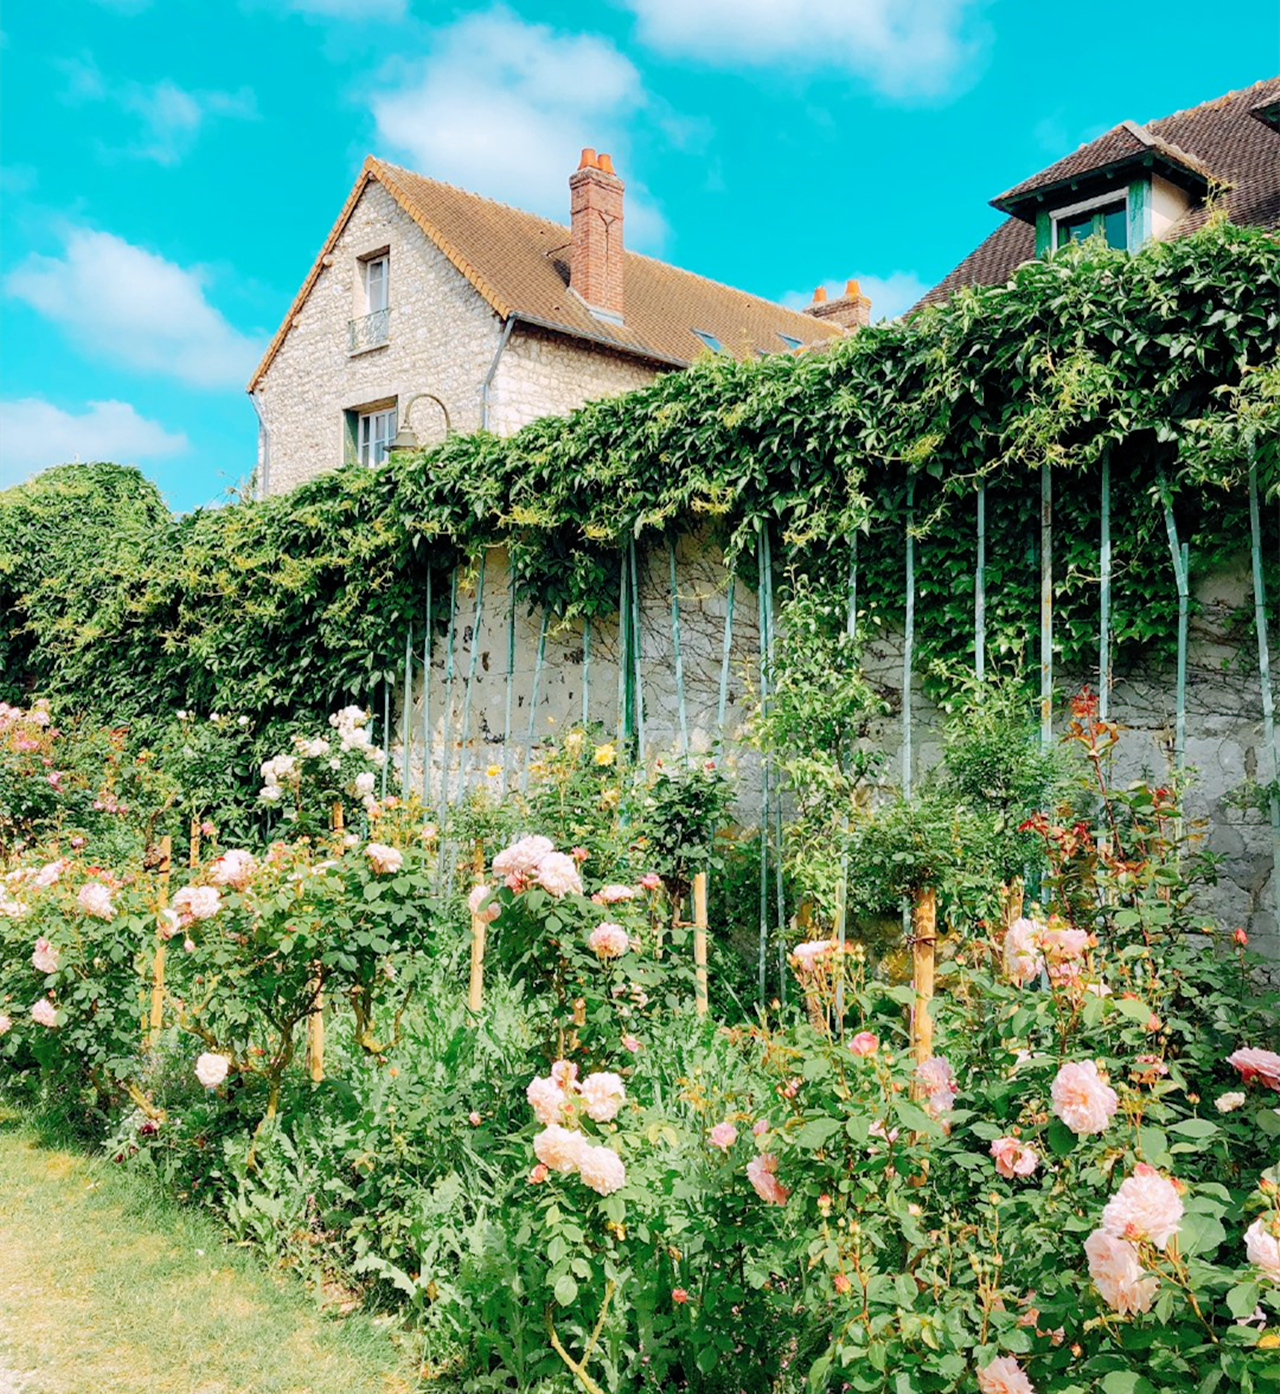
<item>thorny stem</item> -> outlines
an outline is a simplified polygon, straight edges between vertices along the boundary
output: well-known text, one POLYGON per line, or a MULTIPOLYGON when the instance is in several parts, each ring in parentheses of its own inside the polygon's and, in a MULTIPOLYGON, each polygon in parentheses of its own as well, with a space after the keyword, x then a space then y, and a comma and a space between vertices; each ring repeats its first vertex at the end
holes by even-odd
POLYGON ((564 1346, 555 1329, 552 1310, 549 1306, 546 1313, 548 1330, 552 1347, 588 1394, 605 1394, 601 1388, 586 1371, 586 1366, 602 1332, 610 1303, 615 1291, 615 1283, 611 1280, 606 1283, 605 1296, 595 1325, 580 1361, 575 1361, 564 1346))

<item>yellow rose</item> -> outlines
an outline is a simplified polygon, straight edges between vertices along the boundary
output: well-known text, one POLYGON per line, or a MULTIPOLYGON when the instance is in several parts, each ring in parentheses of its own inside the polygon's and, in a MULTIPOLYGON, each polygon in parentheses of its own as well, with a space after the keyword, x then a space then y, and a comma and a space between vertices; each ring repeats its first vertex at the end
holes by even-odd
POLYGON ((594 763, 598 766, 609 766, 614 764, 616 759, 616 751, 614 743, 610 742, 596 747, 594 753, 594 763))

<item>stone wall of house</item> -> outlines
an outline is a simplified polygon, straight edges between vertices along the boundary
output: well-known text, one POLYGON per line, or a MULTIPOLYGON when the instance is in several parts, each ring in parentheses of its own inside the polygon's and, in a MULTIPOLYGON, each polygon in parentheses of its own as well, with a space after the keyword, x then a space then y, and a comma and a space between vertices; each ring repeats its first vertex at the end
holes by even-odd
MULTIPOLYGON (((444 404, 453 431, 471 432, 482 425, 482 387, 500 343, 502 324, 491 308, 378 182, 371 180, 257 389, 256 398, 266 433, 265 492, 275 495, 345 462, 348 452, 346 414, 395 405, 401 414, 415 393, 431 393, 444 404), (385 247, 390 253, 389 331, 385 344, 352 354, 349 347, 349 324, 364 315, 360 260, 385 247)), ((490 428, 505 435, 543 415, 564 413, 588 400, 645 385, 656 375, 656 367, 599 346, 516 325, 500 357, 490 392, 490 428)), ((409 408, 409 424, 421 443, 431 443, 444 437, 445 416, 434 401, 423 397, 409 408)))
MULTIPOLYGON (((432 802, 439 801, 446 773, 451 800, 465 787, 518 785, 529 744, 583 720, 584 711, 584 643, 581 625, 548 627, 545 658, 530 719, 540 615, 517 613, 509 743, 505 741, 510 599, 505 553, 493 548, 487 554, 483 601, 477 630, 474 587, 459 590, 451 703, 445 678, 446 642, 439 634, 433 645, 428 713, 424 713, 419 646, 410 717, 412 788, 421 790, 424 716, 429 716, 432 802), (475 663, 466 746, 462 746, 465 685, 475 651, 475 663)), ((1270 766, 1262 744, 1261 690, 1250 630, 1240 642, 1230 624, 1250 595, 1244 566, 1200 582, 1188 678, 1187 760, 1198 774, 1187 804, 1190 818, 1207 820, 1207 847, 1222 857, 1220 882, 1203 908, 1223 927, 1245 926, 1257 946, 1280 963, 1272 837, 1265 813, 1237 799, 1248 779, 1267 780, 1270 766)), ((699 751, 715 745, 728 582, 717 551, 688 537, 678 548, 679 620, 690 746, 699 751)), ((650 754, 677 750, 680 739, 668 559, 660 550, 642 561, 642 674, 646 741, 650 754)), ((1112 687, 1112 715, 1124 728, 1113 765, 1115 780, 1166 779, 1172 762, 1175 699, 1171 673, 1125 674, 1112 687)), ((736 586, 725 727, 743 823, 759 817, 759 767, 754 753, 734 743, 752 696, 758 665, 757 597, 742 583, 736 586)), ((865 653, 866 670, 893 707, 871 738, 885 754, 880 783, 886 791, 900 784, 902 637, 891 633, 878 636, 865 653)), ((592 624, 585 712, 610 730, 616 728, 618 705, 618 632, 616 618, 592 624)), ((941 756, 943 717, 925 698, 917 680, 913 687, 913 780, 917 785, 941 756)), ((1058 674, 1058 690, 1068 694, 1097 675, 1058 674)))
POLYGON ((507 435, 543 416, 564 414, 589 400, 610 396, 645 386, 654 379, 658 370, 652 365, 593 344, 547 333, 518 323, 501 357, 491 390, 490 415, 492 430, 507 435))

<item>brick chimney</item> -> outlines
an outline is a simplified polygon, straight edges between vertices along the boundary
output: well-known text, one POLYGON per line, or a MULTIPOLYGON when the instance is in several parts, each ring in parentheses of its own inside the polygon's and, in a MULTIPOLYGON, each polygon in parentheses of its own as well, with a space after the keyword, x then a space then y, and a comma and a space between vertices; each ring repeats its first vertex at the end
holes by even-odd
POLYGON ((622 321, 624 312, 623 259, 623 204, 624 184, 614 171, 610 155, 584 148, 578 169, 570 176, 571 215, 570 287, 593 310, 605 317, 622 321))
POLYGON ((803 312, 821 320, 833 322, 847 331, 869 325, 871 300, 862 293, 857 280, 849 279, 846 285, 845 294, 839 299, 829 300, 824 286, 815 289, 813 302, 803 312))

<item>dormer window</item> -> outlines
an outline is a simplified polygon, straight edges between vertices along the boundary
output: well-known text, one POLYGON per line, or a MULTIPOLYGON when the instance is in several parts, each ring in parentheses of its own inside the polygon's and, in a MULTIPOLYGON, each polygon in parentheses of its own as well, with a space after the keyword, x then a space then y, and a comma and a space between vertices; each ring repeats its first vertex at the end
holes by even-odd
POLYGON ((1129 250, 1127 198, 1122 196, 1097 199, 1056 210, 1053 214, 1053 249, 1057 251, 1071 242, 1082 242, 1093 236, 1102 236, 1108 246, 1121 250, 1129 250))
POLYGON ((800 349, 804 343, 800 338, 780 332, 779 331, 778 337, 786 346, 788 350, 793 351, 800 349))
POLYGON ((706 348, 715 353, 722 352, 723 347, 720 340, 710 333, 699 329, 693 329, 691 332, 701 341, 706 348))

